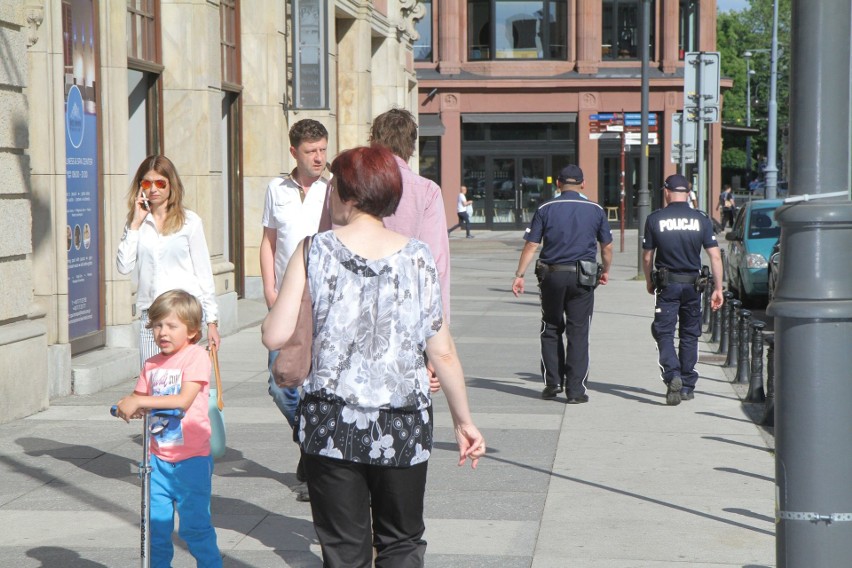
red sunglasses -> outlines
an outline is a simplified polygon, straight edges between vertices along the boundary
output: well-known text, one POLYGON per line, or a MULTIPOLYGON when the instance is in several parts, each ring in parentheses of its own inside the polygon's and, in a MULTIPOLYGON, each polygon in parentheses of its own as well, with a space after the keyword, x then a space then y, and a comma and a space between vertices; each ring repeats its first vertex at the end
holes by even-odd
POLYGON ((160 189, 165 189, 167 185, 167 181, 163 179, 158 179, 153 181, 145 179, 140 181, 140 187, 144 190, 149 190, 153 185, 160 189))

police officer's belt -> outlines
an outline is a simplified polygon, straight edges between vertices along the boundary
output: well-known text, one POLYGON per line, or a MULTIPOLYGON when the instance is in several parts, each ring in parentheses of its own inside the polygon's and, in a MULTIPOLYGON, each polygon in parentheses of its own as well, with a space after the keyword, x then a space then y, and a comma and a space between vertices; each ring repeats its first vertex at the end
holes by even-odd
POLYGON ((577 266, 576 262, 568 264, 548 264, 541 262, 540 265, 546 270, 550 272, 564 271, 571 272, 577 272, 577 266))
POLYGON ((695 274, 696 275, 683 274, 669 273, 668 277, 668 281, 671 282, 691 284, 694 284, 699 275, 695 274))

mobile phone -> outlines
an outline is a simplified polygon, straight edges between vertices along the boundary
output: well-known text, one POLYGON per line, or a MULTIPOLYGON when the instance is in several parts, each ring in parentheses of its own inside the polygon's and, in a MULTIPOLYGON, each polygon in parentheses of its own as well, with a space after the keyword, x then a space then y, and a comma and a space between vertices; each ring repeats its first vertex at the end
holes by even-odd
POLYGON ((144 209, 150 211, 149 201, 148 200, 147 196, 143 190, 142 193, 142 197, 143 201, 142 204, 144 208, 144 209))

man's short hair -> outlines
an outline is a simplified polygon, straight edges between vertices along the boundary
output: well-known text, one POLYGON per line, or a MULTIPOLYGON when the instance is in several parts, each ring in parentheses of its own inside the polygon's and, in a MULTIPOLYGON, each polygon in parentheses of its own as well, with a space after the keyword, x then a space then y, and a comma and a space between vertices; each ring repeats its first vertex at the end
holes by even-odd
POLYGON ((328 139, 328 130, 319 122, 312 119, 302 119, 294 124, 291 128, 289 134, 290 145, 296 149, 303 142, 314 142, 328 139))
POLYGON ((406 161, 414 154, 415 143, 417 139, 417 124, 413 115, 408 110, 396 108, 385 112, 374 119, 370 130, 370 142, 389 148, 394 154, 406 161))

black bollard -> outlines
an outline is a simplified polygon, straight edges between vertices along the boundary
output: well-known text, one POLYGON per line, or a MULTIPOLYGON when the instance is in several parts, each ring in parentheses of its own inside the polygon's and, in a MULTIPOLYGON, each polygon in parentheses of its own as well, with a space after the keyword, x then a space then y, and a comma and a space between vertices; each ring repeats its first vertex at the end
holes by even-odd
POLYGON ((729 334, 729 312, 731 308, 730 303, 733 297, 733 293, 726 291, 723 293, 724 299, 724 303, 722 308, 720 317, 721 325, 721 332, 717 354, 726 354, 728 350, 729 334))
POLYGON ((737 370, 734 382, 744 384, 748 382, 749 378, 750 325, 751 311, 744 309, 738 310, 739 322, 739 342, 737 370))
POLYGON ((766 399, 764 407, 764 413, 763 418, 760 423, 765 426, 774 427, 774 401, 775 397, 774 388, 774 334, 770 334, 764 337, 767 344, 767 372, 766 399))
POLYGON ((735 299, 730 302, 729 317, 729 341, 726 361, 723 366, 727 368, 737 367, 738 360, 739 330, 737 323, 737 313, 741 305, 740 301, 735 299))
POLYGON ((711 296, 713 289, 712 277, 710 278, 703 288, 702 295, 702 325, 707 326, 705 332, 709 333, 712 328, 711 308, 710 310, 711 302, 711 296))
POLYGON ((749 379, 749 388, 744 401, 754 403, 761 403, 765 402, 766 398, 763 385, 763 358, 764 354, 763 345, 763 330, 766 326, 765 322, 754 320, 751 324, 751 361, 749 379))
POLYGON ((710 320, 711 336, 709 341, 712 343, 720 343, 721 332, 722 308, 712 311, 710 320))

